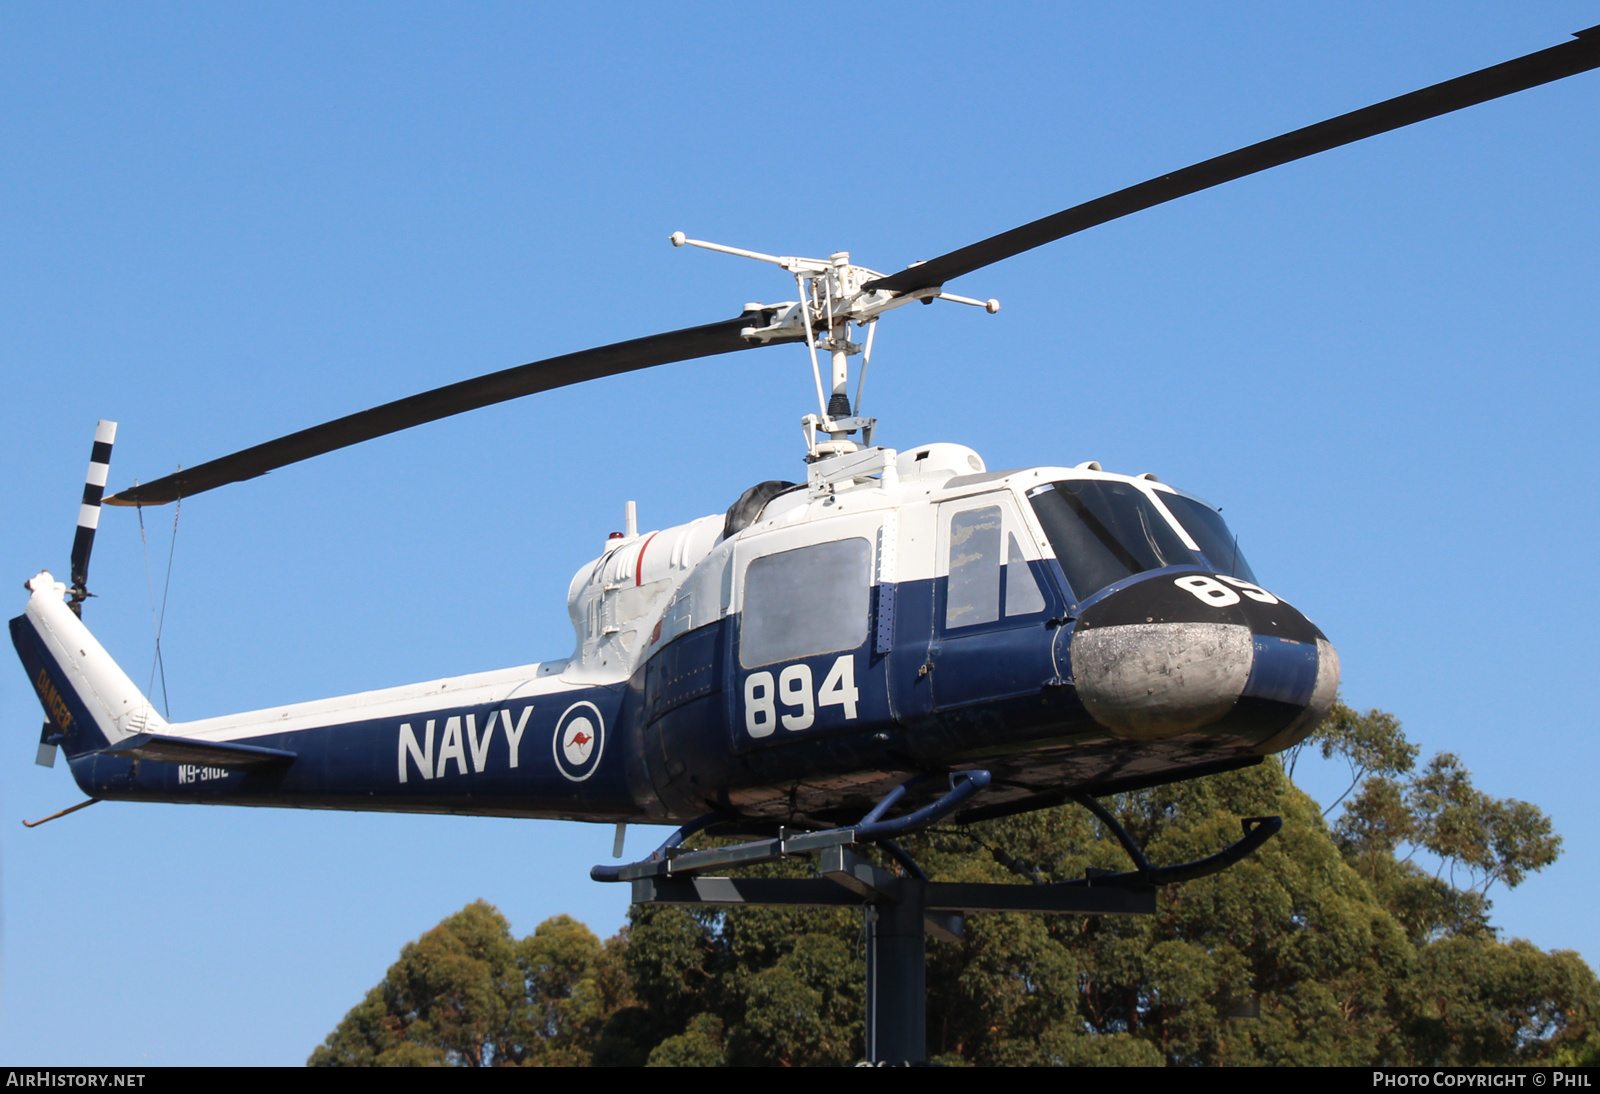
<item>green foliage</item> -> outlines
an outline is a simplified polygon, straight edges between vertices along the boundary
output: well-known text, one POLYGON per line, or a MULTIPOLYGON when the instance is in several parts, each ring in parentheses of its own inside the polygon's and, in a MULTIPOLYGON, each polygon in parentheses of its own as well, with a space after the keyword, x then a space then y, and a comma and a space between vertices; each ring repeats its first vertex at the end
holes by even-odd
POLYGON ((1448 937, 1491 936, 1489 890, 1499 881, 1511 889, 1558 858, 1561 842, 1548 818, 1532 804, 1508 799, 1495 799, 1473 787, 1470 774, 1453 753, 1437 754, 1421 772, 1402 782, 1384 773, 1368 776, 1335 823, 1333 834, 1344 858, 1357 870, 1417 944, 1448 937), (1421 851, 1438 865, 1431 874, 1412 860, 1421 851))
POLYGON ((463 909, 406 947, 385 978, 344 1020, 307 1062, 314 1066, 419 1066, 442 1065, 481 1066, 501 1060, 514 1041, 512 1026, 523 988, 516 947, 503 916, 481 900, 463 909))
POLYGON ((520 943, 513 940, 506 919, 489 904, 478 900, 403 948, 400 959, 307 1060, 313 1066, 488 1066, 588 1063, 607 1021, 632 996, 614 944, 603 946, 585 926, 565 916, 553 917, 520 943))
POLYGON ((1414 1063, 1430 1065, 1474 1065, 1485 1062, 1510 1065, 1554 1064, 1564 1055, 1595 1050, 1595 1019, 1600 1016, 1600 990, 1592 970, 1573 952, 1544 953, 1522 939, 1506 944, 1481 938, 1446 938, 1420 949, 1413 974, 1403 986, 1405 1031, 1414 1063))
MULTIPOLYGON (((838 1066, 861 1058, 864 1026, 862 991, 864 974, 859 911, 816 909, 739 908, 723 911, 662 906, 636 906, 629 915, 627 961, 642 1007, 639 1013, 618 1014, 611 1027, 611 1051, 595 1063, 645 1059, 653 1066, 691 1062, 743 1066, 838 1066)), ((800 864, 769 864, 750 871, 771 876, 802 874, 800 864)))
MULTIPOLYGON (((1279 814, 1284 828, 1255 854, 1222 874, 1160 890, 1157 915, 1144 917, 971 916, 960 943, 929 943, 928 1046, 936 1062, 952 1065, 1593 1065, 1600 1057, 1600 981, 1578 956, 1500 940, 1489 920, 1491 886, 1515 886, 1556 858, 1561 840, 1536 806, 1484 795, 1456 757, 1443 753, 1422 767, 1393 715, 1339 706, 1302 748, 1348 765, 1353 779, 1334 827, 1276 763, 1106 799, 1106 804, 1158 864, 1202 859, 1240 837, 1239 817, 1279 814)), ((603 944, 577 921, 557 916, 518 943, 500 914, 479 901, 406 947, 396 965, 311 1056, 313 1065, 479 1065, 822 1066, 854 1063, 864 1052, 863 925, 858 910, 636 906, 623 933, 603 944)), ((1082 877, 1087 868, 1127 870, 1125 853, 1092 816, 1075 806, 919 835, 909 849, 937 880, 1038 883, 1082 877)), ((805 863, 753 867, 765 876, 802 875, 805 863)))
MULTIPOLYGON (((1123 796, 1114 812, 1155 861, 1185 861, 1206 856, 1240 836, 1238 817, 1274 813, 1284 816, 1284 831, 1249 859, 1224 874, 1162 890, 1154 917, 974 917, 966 941, 930 952, 930 1048, 981 1063, 1084 1062, 1109 1051, 1124 1060, 1163 1059, 1172 1063, 1350 1064, 1374 1060, 1387 1029, 1386 1002, 1391 970, 1410 961, 1405 935, 1338 856, 1314 803, 1291 785, 1274 763, 1247 771, 1123 796), (1259 1020, 1229 1017, 1259 1007, 1259 1020)), ((998 821, 926 840, 921 857, 940 875, 979 868, 973 844, 1003 847, 1013 863, 1053 881, 1081 876, 1087 867, 1126 868, 1119 849, 1082 810, 1061 810, 998 821)), ((991 852, 987 880, 1003 880, 1006 871, 991 852)))
POLYGON ((1499 881, 1514 889, 1530 872, 1544 868, 1558 858, 1561 841, 1548 818, 1531 803, 1492 798, 1471 786, 1470 775, 1455 755, 1441 752, 1408 789, 1408 802, 1416 822, 1416 841, 1446 863, 1451 870, 1463 869, 1471 880, 1470 887, 1481 894, 1499 881))
POLYGON ((1310 740, 1314 742, 1323 758, 1343 757, 1359 778, 1369 773, 1399 775, 1411 771, 1421 749, 1406 739, 1400 721, 1393 714, 1374 709, 1360 714, 1338 699, 1310 740))
POLYGON ((1573 1041, 1558 1049, 1553 1058, 1553 1066, 1562 1067, 1600 1067, 1600 1034, 1592 1034, 1581 1042, 1573 1041))
POLYGON ((570 1066, 587 1064, 596 1051, 611 1015, 633 1001, 632 983, 623 965, 623 943, 616 938, 602 945, 586 925, 563 915, 545 921, 519 945, 519 964, 525 979, 527 1006, 519 1012, 518 1043, 520 1051, 506 1057, 527 1064, 570 1066))
POLYGON ((725 1066, 726 1062, 723 1047, 723 1030, 721 1020, 714 1015, 700 1014, 691 1019, 683 1033, 668 1037, 649 1052, 647 1067, 702 1067, 725 1066))
POLYGON ((1369 776, 1395 777, 1410 773, 1421 749, 1406 740, 1399 720, 1390 714, 1374 709, 1361 714, 1337 699, 1328 715, 1314 733, 1285 753, 1285 769, 1292 779, 1301 753, 1313 746, 1325 761, 1337 756, 1347 764, 1351 778, 1349 785, 1322 813, 1329 813, 1369 776))
MULTIPOLYGON (((1499 881, 1514 889, 1527 875, 1555 862, 1562 844, 1549 819, 1534 805, 1510 799, 1495 799, 1473 787, 1470 774, 1456 755, 1438 753, 1419 774, 1412 775, 1419 749, 1407 741, 1397 718, 1375 709, 1361 715, 1338 701, 1322 726, 1288 754, 1291 774, 1299 753, 1313 745, 1325 759, 1342 758, 1353 775, 1350 787, 1334 802, 1336 806, 1360 786, 1338 820, 1335 833, 1345 854, 1363 870, 1370 883, 1382 887, 1392 873, 1388 859, 1406 863, 1419 849, 1428 852, 1451 878, 1447 888, 1482 898, 1499 881), (1456 885, 1458 877, 1467 880, 1464 888, 1456 885)), ((1485 925, 1488 903, 1468 901, 1460 913, 1485 925)))

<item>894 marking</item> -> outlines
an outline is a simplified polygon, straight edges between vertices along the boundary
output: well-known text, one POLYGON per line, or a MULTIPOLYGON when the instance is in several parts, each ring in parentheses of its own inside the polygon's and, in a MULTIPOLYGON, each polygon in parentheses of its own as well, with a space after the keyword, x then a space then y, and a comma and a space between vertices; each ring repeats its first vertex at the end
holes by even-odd
POLYGON ((744 692, 746 727, 751 737, 762 738, 774 733, 780 720, 786 730, 799 731, 812 727, 820 707, 842 706, 846 720, 855 720, 859 693, 854 680, 853 656, 846 654, 838 658, 828 672, 819 691, 813 695, 813 672, 808 664, 796 664, 785 667, 776 679, 770 671, 753 673, 745 679, 744 692), (778 714, 779 703, 795 712, 778 714))

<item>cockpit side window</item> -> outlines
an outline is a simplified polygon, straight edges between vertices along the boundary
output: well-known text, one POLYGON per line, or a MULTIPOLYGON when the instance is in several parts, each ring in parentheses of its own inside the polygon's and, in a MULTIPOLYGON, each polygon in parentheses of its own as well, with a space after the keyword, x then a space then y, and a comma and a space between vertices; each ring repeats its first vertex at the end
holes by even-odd
POLYGON ((1047 605, 1043 595, 1030 569, 1026 558, 1015 534, 1009 534, 1005 572, 1005 614, 1009 617, 1029 615, 1044 611, 1047 605))

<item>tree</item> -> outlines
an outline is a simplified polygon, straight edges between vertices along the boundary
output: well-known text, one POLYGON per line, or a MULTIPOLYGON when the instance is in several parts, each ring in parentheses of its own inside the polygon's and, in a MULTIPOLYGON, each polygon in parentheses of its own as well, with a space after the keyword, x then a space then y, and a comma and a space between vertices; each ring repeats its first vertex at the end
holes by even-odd
MULTIPOLYGON (((1131 919, 974 917, 960 947, 935 947, 930 954, 930 1045, 950 1058, 980 1063, 1086 1062, 1113 1050, 1126 1059, 1143 1050, 1174 1064, 1549 1063, 1591 1041, 1600 1018, 1600 982, 1575 953, 1545 953, 1525 942, 1501 943, 1487 920, 1486 876, 1511 884, 1552 861, 1559 844, 1544 816, 1526 803, 1497 802, 1473 790, 1460 762, 1444 756, 1409 784, 1371 774, 1334 832, 1276 764, 1120 796, 1113 811, 1157 863, 1198 859, 1238 837, 1237 817, 1274 812, 1285 819, 1282 832, 1248 859, 1220 875, 1161 890, 1156 916, 1131 919), (1439 877, 1393 853, 1414 836, 1441 855, 1439 877), (1477 871, 1475 888, 1455 889, 1445 857, 1477 871), (1338 832, 1382 833, 1363 842, 1338 832), (1448 808, 1478 819, 1469 825, 1448 808)), ((1058 881, 1081 875, 1087 866, 1127 869, 1119 849, 1082 810, 1046 811, 923 838, 918 854, 936 875, 999 879, 1006 873, 1058 881)), ((1398 723, 1384 715, 1391 740, 1403 744, 1398 723)))
POLYGON ((1528 875, 1554 863, 1562 846, 1550 820, 1534 805, 1510 799, 1495 799, 1475 788, 1460 758, 1447 752, 1436 755, 1420 773, 1412 774, 1418 749, 1405 741, 1398 719, 1377 710, 1360 715, 1339 702, 1313 739, 1325 758, 1343 757, 1361 787, 1335 823, 1333 834, 1346 860, 1359 871, 1417 944, 1449 936, 1491 935, 1489 890, 1498 882, 1515 889, 1528 875), (1437 864, 1431 875, 1415 861, 1420 852, 1437 864))
POLYGON ((517 1063, 569 1066, 589 1063, 600 1043, 612 1014, 633 1001, 631 981, 623 965, 623 942, 616 938, 602 944, 586 926, 564 914, 547 920, 519 944, 519 965, 525 978, 526 1008, 518 1028, 517 1063))
MULTIPOLYGON (((636 906, 630 913, 626 957, 639 1005, 612 1018, 612 1039, 594 1061, 601 1064, 646 1062, 653 1066, 679 1063, 794 1066, 842 1065, 861 1059, 864 1029, 862 931, 861 913, 847 910, 751 908, 727 909, 636 906)), ((753 870, 772 876, 803 874, 800 864, 768 864, 753 870)))
POLYGON ((400 959, 360 1005, 351 1011, 308 1062, 314 1066, 417 1066, 440 1065, 482 1066, 510 1059, 520 1047, 513 1028, 525 994, 515 946, 504 918, 488 904, 478 900, 403 948, 400 959))
MULTIPOLYGON (((1274 813, 1284 816, 1284 830, 1254 855, 1225 873, 1160 891, 1157 914, 1149 917, 974 917, 963 944, 934 950, 930 964, 932 1050, 978 1063, 1086 1062, 1109 1050, 1154 1063, 1364 1064, 1380 1056, 1390 1022, 1387 1012, 1393 971, 1411 960, 1405 934, 1340 858, 1315 804, 1289 782, 1275 763, 1251 770, 1125 795, 1118 800, 1118 817, 1156 862, 1199 859, 1239 837, 1238 817, 1274 813), (1234 1016, 1260 1012, 1251 1022, 1234 1016)), ((1083 810, 1060 810, 1014 818, 927 839, 921 856, 937 872, 998 880, 1018 867, 1052 881, 1082 876, 1086 867, 1126 869, 1120 850, 1083 810), (970 850, 975 841, 1002 848, 1015 865, 986 864, 970 850)))
POLYGON ((516 943, 503 916, 489 904, 478 900, 403 948, 400 959, 308 1059, 311 1066, 490 1066, 587 1063, 596 1050, 607 1019, 632 997, 613 942, 604 946, 584 925, 563 915, 546 921, 530 936, 516 943))
MULTIPOLYGON (((1493 885, 1513 887, 1556 859, 1561 840, 1536 806, 1483 794, 1457 757, 1443 753, 1422 767, 1394 716, 1340 705, 1304 747, 1349 766, 1352 780, 1333 825, 1274 759, 1250 769, 1117 796, 1106 803, 1157 863, 1200 859, 1239 838, 1239 816, 1280 814, 1284 829, 1252 856, 1220 875, 1160 890, 1157 915, 1146 917, 972 916, 961 943, 929 945, 929 1049, 945 1063, 1054 1065, 1111 1064, 1577 1064, 1600 1057, 1600 981, 1575 953, 1546 953, 1524 941, 1503 942, 1489 920, 1493 885)), ((635 906, 624 932, 602 945, 581 923, 558 916, 518 943, 499 914, 480 901, 423 935, 312 1056, 313 1064, 422 1064, 839 1065, 861 1058, 864 1026, 862 920, 855 910, 635 906)), ((936 879, 1039 882, 1081 877, 1087 868, 1127 869, 1122 849, 1086 811, 1074 806, 920 834, 909 848, 936 879)), ((752 868, 770 876, 805 874, 801 862, 752 868)))
POLYGON ((1360 714, 1337 699, 1332 708, 1315 732, 1287 751, 1282 760, 1287 775, 1292 779, 1302 754, 1311 748, 1319 752, 1323 761, 1339 757, 1346 763, 1350 774, 1350 784, 1335 800, 1322 810, 1324 816, 1331 812, 1359 785, 1370 776, 1398 777, 1412 771, 1420 749, 1406 740, 1399 720, 1392 715, 1375 709, 1360 714))
POLYGON ((1574 1053, 1594 1052, 1600 1000, 1593 971, 1573 952, 1544 953, 1522 939, 1503 944, 1489 937, 1446 937, 1420 948, 1412 974, 1402 988, 1403 1035, 1411 1054, 1409 1062, 1433 1065, 1475 1065, 1485 1063, 1519 1065, 1559 1063, 1574 1053))

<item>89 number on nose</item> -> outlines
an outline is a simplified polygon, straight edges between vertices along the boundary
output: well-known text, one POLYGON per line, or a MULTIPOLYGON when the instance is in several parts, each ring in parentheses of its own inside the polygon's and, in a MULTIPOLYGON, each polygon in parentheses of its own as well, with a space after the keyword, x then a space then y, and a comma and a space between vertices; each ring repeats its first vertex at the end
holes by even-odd
POLYGON ((1263 604, 1277 604, 1280 600, 1259 586, 1230 576, 1220 575, 1213 577, 1201 575, 1188 575, 1175 579, 1174 584, 1190 593, 1208 606, 1220 608, 1240 603, 1240 593, 1251 600, 1263 604))

